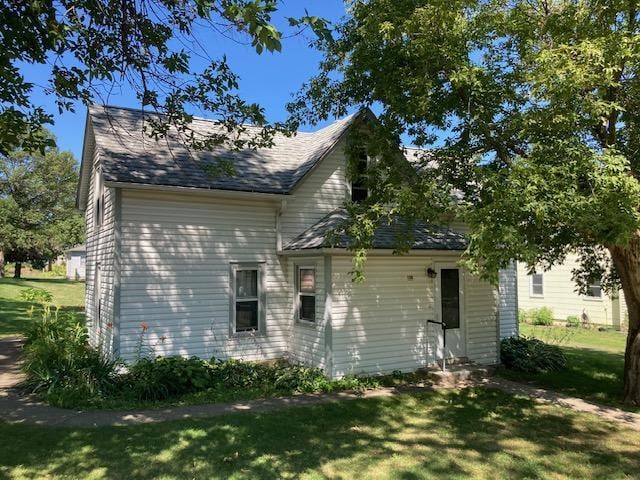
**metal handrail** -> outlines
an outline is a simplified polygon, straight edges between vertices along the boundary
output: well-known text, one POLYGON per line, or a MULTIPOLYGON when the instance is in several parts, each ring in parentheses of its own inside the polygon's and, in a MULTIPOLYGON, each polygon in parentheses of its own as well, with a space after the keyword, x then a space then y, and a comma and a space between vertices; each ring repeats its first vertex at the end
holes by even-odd
POLYGON ((445 372, 446 370, 446 323, 443 319, 443 321, 439 321, 428 319, 427 318, 427 323, 430 323, 437 324, 441 325, 443 338, 442 362, 441 364, 442 368, 442 371, 445 372))

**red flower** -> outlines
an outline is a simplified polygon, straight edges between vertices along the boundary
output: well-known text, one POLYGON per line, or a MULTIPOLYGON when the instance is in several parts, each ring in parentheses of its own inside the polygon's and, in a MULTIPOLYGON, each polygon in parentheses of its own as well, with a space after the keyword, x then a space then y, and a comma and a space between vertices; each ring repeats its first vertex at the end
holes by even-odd
POLYGON ((107 328, 111 328, 113 327, 113 323, 111 322, 109 322, 106 324, 107 328))
POLYGON ((146 322, 141 322, 140 325, 143 331, 143 332, 148 330, 149 326, 146 322))

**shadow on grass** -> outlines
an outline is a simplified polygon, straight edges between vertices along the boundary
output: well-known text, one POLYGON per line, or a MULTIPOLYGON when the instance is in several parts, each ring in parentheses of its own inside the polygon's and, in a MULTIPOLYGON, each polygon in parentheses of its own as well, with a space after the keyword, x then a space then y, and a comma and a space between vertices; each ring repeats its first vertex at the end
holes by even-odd
POLYGON ((512 380, 530 382, 543 387, 559 391, 566 394, 629 410, 640 411, 640 409, 622 405, 624 357, 623 353, 605 351, 588 348, 570 347, 563 346, 562 349, 566 356, 568 365, 567 369, 562 371, 531 374, 503 369, 499 371, 499 375, 512 380))
POLYGON ((85 283, 81 281, 69 280, 63 277, 23 277, 19 279, 7 277, 2 279, 2 282, 6 284, 20 286, 24 286, 24 282, 36 283, 51 284, 69 284, 71 285, 85 283))
POLYGON ((17 471, 26 476, 54 476, 124 478, 252 478, 271 479, 289 477, 367 478, 373 475, 379 478, 536 478, 542 476, 578 478, 601 478, 622 477, 640 468, 640 451, 636 448, 640 435, 632 431, 624 434, 602 421, 574 414, 568 410, 535 404, 531 401, 488 390, 466 391, 341 402, 307 408, 293 408, 267 414, 237 414, 216 419, 184 421, 150 425, 76 430, 0 424, 0 437, 13 439, 0 453, 0 471, 9 476, 17 471))

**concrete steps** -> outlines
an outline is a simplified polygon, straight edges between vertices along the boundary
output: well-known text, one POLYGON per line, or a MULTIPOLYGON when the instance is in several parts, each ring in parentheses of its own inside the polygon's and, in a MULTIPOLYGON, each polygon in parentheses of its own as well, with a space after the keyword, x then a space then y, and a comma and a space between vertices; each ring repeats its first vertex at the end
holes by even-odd
POLYGON ((461 387, 472 383, 476 383, 486 381, 493 371, 491 367, 477 365, 470 363, 461 363, 448 366, 445 371, 435 367, 428 369, 426 375, 429 382, 438 387, 452 388, 461 387))

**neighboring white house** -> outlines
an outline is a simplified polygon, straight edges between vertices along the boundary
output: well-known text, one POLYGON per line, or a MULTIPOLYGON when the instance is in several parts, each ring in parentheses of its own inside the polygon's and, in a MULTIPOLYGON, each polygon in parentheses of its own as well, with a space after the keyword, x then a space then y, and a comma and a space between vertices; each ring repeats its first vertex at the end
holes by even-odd
POLYGON ((576 292, 576 285, 572 278, 572 271, 578 266, 577 257, 573 255, 569 255, 563 264, 555 266, 547 272, 540 270, 535 273, 529 274, 525 265, 517 264, 518 276, 518 307, 522 310, 530 310, 535 308, 546 307, 551 309, 556 320, 565 322, 568 316, 577 316, 580 321, 595 325, 608 326, 619 330, 624 328, 627 323, 627 312, 622 290, 616 295, 610 296, 601 287, 600 282, 597 281, 590 285, 588 295, 583 295, 576 292))
POLYGON ((85 245, 79 245, 65 251, 64 260, 66 264, 66 277, 71 280, 85 280, 86 258, 86 249, 85 245))
MULTIPOLYGON (((145 354, 256 359, 286 358, 323 368, 329 377, 414 370, 434 363, 443 354, 441 327, 426 321, 444 319, 448 321, 446 357, 462 357, 485 365, 498 362, 499 337, 517 333, 516 268, 503 271, 499 290, 459 268, 456 263, 466 245, 465 236, 447 227, 416 226, 414 248, 405 256, 392 255, 394 224, 379 227, 366 266, 365 283, 352 283, 352 261, 347 238, 328 240, 328 233, 344 218, 343 205, 366 195, 360 185, 348 181, 345 172, 344 138, 353 124, 374 115, 367 109, 322 129, 289 137, 277 135, 272 149, 189 153, 178 140, 154 142, 143 134, 143 112, 116 107, 92 107, 88 113, 77 205, 86 212, 87 262, 86 309, 91 341, 130 362, 143 349, 145 354), (231 176, 213 176, 207 173, 219 158, 232 161, 236 173, 231 176)), ((192 125, 198 133, 217 130, 217 123, 197 118, 192 125)))

